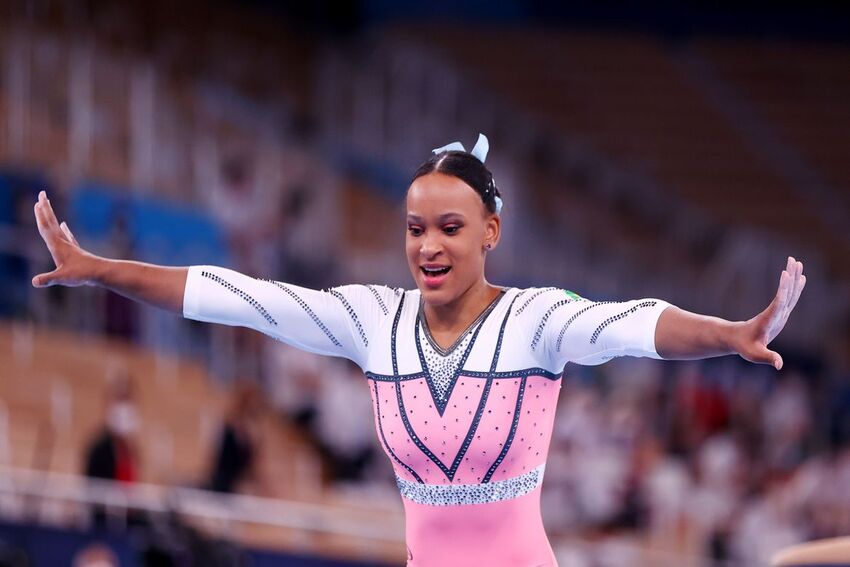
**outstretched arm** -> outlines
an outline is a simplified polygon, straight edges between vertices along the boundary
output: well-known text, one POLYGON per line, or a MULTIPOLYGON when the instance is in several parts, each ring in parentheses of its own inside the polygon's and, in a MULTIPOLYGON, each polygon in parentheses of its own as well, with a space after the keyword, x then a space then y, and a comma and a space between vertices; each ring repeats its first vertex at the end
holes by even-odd
POLYGON ((42 190, 34 209, 39 231, 57 267, 53 271, 35 276, 32 281, 33 286, 40 287, 55 285, 75 286, 94 285, 104 287, 131 299, 182 315, 184 292, 188 271, 187 267, 167 267, 126 260, 111 260, 94 255, 82 249, 65 222, 59 223, 45 194, 42 190))
POLYGON ((35 210, 39 231, 56 263, 56 270, 33 277, 33 286, 65 285, 69 286, 98 285, 135 300, 176 313, 194 320, 251 328, 309 352, 349 358, 364 368, 370 338, 382 323, 388 320, 403 297, 402 291, 379 285, 348 285, 319 291, 272 280, 262 280, 218 266, 166 267, 125 260, 109 260, 90 254, 80 247, 66 223, 58 223, 45 194, 41 191, 35 210))
POLYGON ((698 359, 733 354, 738 354, 750 362, 770 364, 779 370, 784 362, 779 354, 768 349, 767 345, 780 333, 796 304, 805 285, 806 277, 802 274, 803 264, 789 256, 786 269, 782 272, 777 293, 768 307, 760 313, 747 321, 729 321, 716 317, 695 314, 673 306, 664 310, 660 316, 655 331, 656 350, 663 359, 698 359))

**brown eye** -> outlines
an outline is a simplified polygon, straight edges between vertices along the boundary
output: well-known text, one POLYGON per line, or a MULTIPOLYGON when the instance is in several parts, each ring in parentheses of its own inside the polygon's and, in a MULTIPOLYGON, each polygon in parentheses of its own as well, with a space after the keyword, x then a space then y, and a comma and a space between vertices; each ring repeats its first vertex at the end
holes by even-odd
POLYGON ((421 235, 422 231, 423 230, 419 227, 412 226, 408 227, 408 232, 413 236, 417 236, 421 235))
POLYGON ((452 225, 444 228, 444 231, 448 234, 456 234, 457 232, 461 227, 456 225, 452 225))

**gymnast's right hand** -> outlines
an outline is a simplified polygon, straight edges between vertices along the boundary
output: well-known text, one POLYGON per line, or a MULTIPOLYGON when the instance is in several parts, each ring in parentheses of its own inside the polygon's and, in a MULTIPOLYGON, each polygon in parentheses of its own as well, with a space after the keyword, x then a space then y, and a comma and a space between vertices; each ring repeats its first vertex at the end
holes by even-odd
POLYGON ((77 286, 85 285, 94 283, 94 268, 97 262, 97 257, 83 250, 70 230, 66 222, 59 223, 47 198, 45 191, 40 191, 34 210, 39 232, 48 248, 56 267, 53 271, 37 275, 31 280, 34 287, 44 287, 52 285, 77 286))

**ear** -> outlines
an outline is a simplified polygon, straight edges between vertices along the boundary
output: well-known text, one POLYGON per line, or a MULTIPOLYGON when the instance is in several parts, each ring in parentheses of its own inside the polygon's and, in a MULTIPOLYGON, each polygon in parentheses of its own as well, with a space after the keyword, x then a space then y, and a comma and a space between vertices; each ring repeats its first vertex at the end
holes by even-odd
POLYGON ((492 214, 488 216, 485 225, 485 245, 490 244, 491 246, 490 251, 494 250, 497 246, 500 238, 501 230, 501 220, 500 215, 492 214))

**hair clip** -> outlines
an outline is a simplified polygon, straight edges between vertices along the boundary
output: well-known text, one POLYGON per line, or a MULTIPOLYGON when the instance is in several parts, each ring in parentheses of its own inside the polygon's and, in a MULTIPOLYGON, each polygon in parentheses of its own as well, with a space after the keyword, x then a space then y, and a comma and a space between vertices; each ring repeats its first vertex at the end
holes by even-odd
MULTIPOLYGON (((478 139, 474 147, 469 153, 478 159, 483 165, 489 151, 489 140, 484 134, 480 133, 478 139)), ((435 154, 448 151, 466 151, 464 146, 458 140, 433 150, 431 151, 435 154)), ((495 204, 495 212, 499 215, 502 208, 502 199, 498 196, 494 196, 495 204)), ((492 177, 484 194, 491 192, 495 194, 495 182, 492 177)))
MULTIPOLYGON (((484 163, 489 150, 489 142, 487 138, 484 134, 480 133, 478 139, 474 147, 469 153, 484 163)), ((432 150, 433 153, 438 154, 445 151, 466 151, 464 146, 460 142, 456 141, 444 146, 432 150)))

